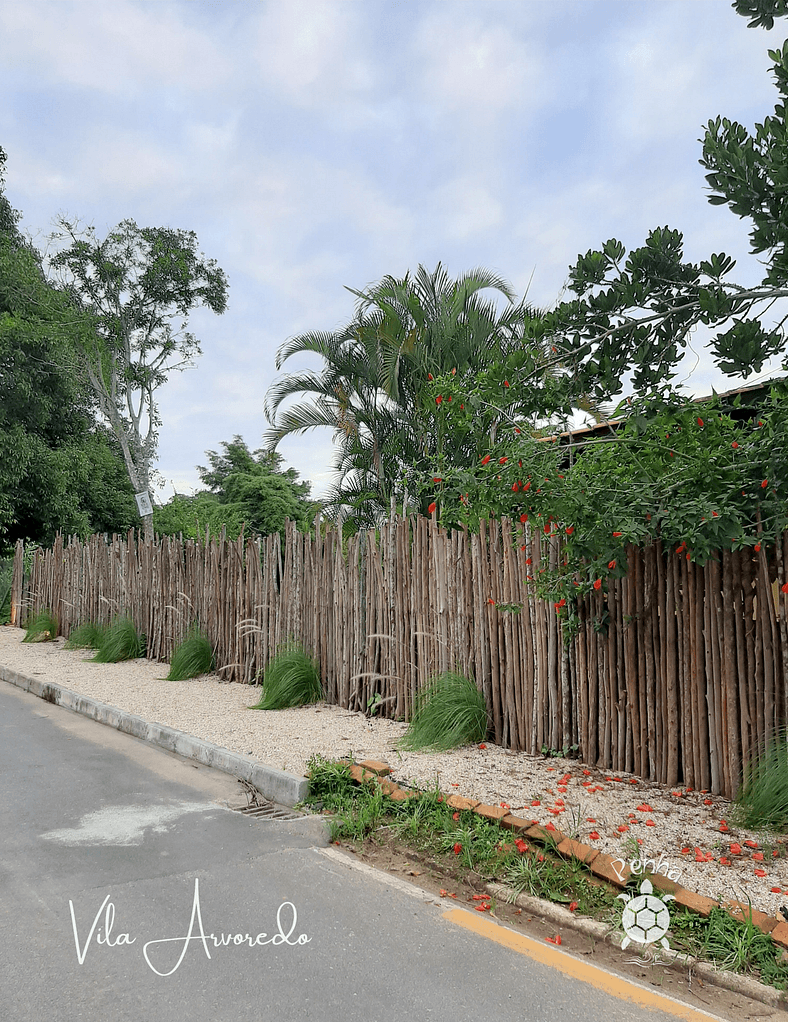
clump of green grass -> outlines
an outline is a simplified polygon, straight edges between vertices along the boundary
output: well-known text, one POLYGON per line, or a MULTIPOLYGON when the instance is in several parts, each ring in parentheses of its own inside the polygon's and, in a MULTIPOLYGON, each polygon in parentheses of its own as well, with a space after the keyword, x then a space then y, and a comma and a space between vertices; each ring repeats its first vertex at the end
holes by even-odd
POLYGON ((27 623, 26 628, 26 633, 22 641, 28 643, 48 641, 54 640, 57 635, 58 629, 58 622, 56 617, 49 610, 43 609, 35 614, 27 623))
POLYGON ((174 652, 171 660, 170 667, 166 680, 187 680, 209 672, 213 668, 214 659, 212 647, 206 635, 199 628, 194 628, 179 645, 174 652))
POLYGON ((750 762, 745 770, 744 779, 736 799, 736 807, 733 816, 738 826, 750 829, 776 831, 784 831, 788 825, 788 735, 784 730, 771 739, 750 762))
POLYGON ((270 662, 263 675, 261 700, 251 709, 273 710, 302 705, 321 700, 323 696, 317 662, 309 658, 303 649, 299 644, 291 643, 281 648, 270 662))
POLYGON ((70 650, 81 649, 99 649, 101 641, 105 629, 89 621, 83 623, 71 630, 71 632, 65 644, 65 648, 70 650))
POLYGON ((141 657, 145 654, 146 638, 138 633, 136 627, 129 617, 120 616, 115 618, 102 636, 96 655, 92 659, 97 662, 112 663, 141 657))
POLYGON ((720 968, 741 973, 758 975, 763 982, 783 990, 788 984, 788 965, 780 959, 781 949, 750 920, 737 920, 721 908, 716 907, 711 910, 709 917, 700 923, 691 924, 691 937, 686 942, 691 945, 692 953, 717 964, 720 968))
POLYGON ((400 742, 401 748, 413 751, 423 749, 438 751, 447 751, 462 745, 481 742, 485 738, 488 725, 488 716, 484 697, 471 680, 455 672, 445 672, 430 681, 426 687, 417 697, 412 718, 408 729, 400 742))

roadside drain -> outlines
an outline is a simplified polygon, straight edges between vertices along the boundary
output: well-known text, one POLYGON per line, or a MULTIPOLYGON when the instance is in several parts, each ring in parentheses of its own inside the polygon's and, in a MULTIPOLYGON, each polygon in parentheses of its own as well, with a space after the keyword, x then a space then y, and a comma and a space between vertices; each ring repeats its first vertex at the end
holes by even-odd
POLYGON ((303 814, 295 812, 287 808, 282 807, 270 802, 260 802, 239 806, 229 806, 233 811, 253 818, 262 819, 295 820, 301 818, 303 814))

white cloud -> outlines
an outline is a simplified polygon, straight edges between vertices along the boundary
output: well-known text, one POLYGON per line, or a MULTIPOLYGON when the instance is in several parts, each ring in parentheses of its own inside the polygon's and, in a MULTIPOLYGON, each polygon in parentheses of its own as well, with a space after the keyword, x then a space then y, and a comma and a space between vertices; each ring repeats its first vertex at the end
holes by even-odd
POLYGON ((458 115, 478 130, 490 125, 503 113, 516 109, 520 114, 537 100, 545 69, 542 57, 534 41, 522 33, 519 38, 510 32, 504 24, 497 24, 490 18, 483 20, 473 13, 473 7, 460 4, 441 4, 418 24, 412 47, 421 65, 420 84, 423 99, 434 111, 438 120, 451 120, 451 125, 465 132, 466 126, 457 120, 458 115))
POLYGON ((435 195, 436 204, 442 215, 444 230, 447 236, 454 239, 466 239, 474 235, 500 228, 504 221, 504 208, 501 201, 493 195, 489 187, 485 183, 465 175, 437 188, 435 195))
POLYGON ((229 73, 232 64, 218 50, 207 34, 189 26, 182 17, 188 8, 166 3, 134 3, 129 0, 115 0, 111 3, 49 1, 35 3, 17 2, 0 5, 0 55, 5 66, 29 74, 39 84, 43 81, 83 87, 101 92, 118 93, 160 86, 177 86, 202 90, 212 87, 229 73))
POLYGON ((359 37, 358 10, 355 6, 323 0, 319 3, 289 0, 287 3, 268 3, 263 7, 253 30, 253 50, 259 75, 267 85, 285 94, 290 101, 304 107, 321 107, 363 95, 374 85, 375 73, 359 37))

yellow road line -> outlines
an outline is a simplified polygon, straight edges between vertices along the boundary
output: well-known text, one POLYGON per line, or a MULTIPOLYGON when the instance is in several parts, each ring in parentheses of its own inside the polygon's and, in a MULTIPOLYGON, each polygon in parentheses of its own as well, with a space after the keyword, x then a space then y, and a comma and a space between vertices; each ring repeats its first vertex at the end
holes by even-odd
POLYGON ((674 1015, 689 1022, 707 1022, 711 1018, 723 1022, 719 1017, 698 1009, 693 1008, 667 995, 655 992, 626 979, 613 975, 594 965, 577 959, 566 953, 502 926, 490 918, 456 907, 443 913, 443 918, 451 922, 541 963, 551 967, 617 998, 634 1003, 649 1010, 660 1010, 674 1015))

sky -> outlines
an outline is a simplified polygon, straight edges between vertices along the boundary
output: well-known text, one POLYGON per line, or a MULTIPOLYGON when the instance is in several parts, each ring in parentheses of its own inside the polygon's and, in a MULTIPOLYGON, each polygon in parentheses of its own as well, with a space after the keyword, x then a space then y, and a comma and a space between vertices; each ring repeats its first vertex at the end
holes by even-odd
MULTIPOLYGON (((144 226, 189 229, 230 278, 229 309, 220 317, 201 309, 189 321, 204 350, 195 367, 173 374, 158 393, 160 500, 201 487, 196 467, 237 434, 257 449, 267 428, 264 397, 276 376, 276 349, 304 331, 335 329, 352 318, 355 300, 347 290, 440 261, 453 277, 478 266, 496 271, 539 308, 555 304, 578 255, 616 237, 628 247, 641 245, 650 229, 666 225, 684 232, 686 257, 696 260, 722 250, 739 260, 731 279, 747 285, 760 279, 761 266, 749 253, 747 222, 707 202, 700 141, 707 120, 721 114, 751 127, 772 112, 776 99, 768 54, 788 33, 779 21, 771 32, 748 28, 726 0, 186 0, 0 0, 0 146, 7 152, 6 195, 22 216, 21 227, 42 250, 59 213, 92 225, 100 237, 127 217, 144 226)), ((286 439, 278 450, 320 496, 331 485, 331 431, 321 430, 286 439)), ((737 383, 718 374, 698 342, 682 368, 688 392, 699 395, 737 383)), ((285 369, 319 368, 319 359, 289 359, 285 369)))

